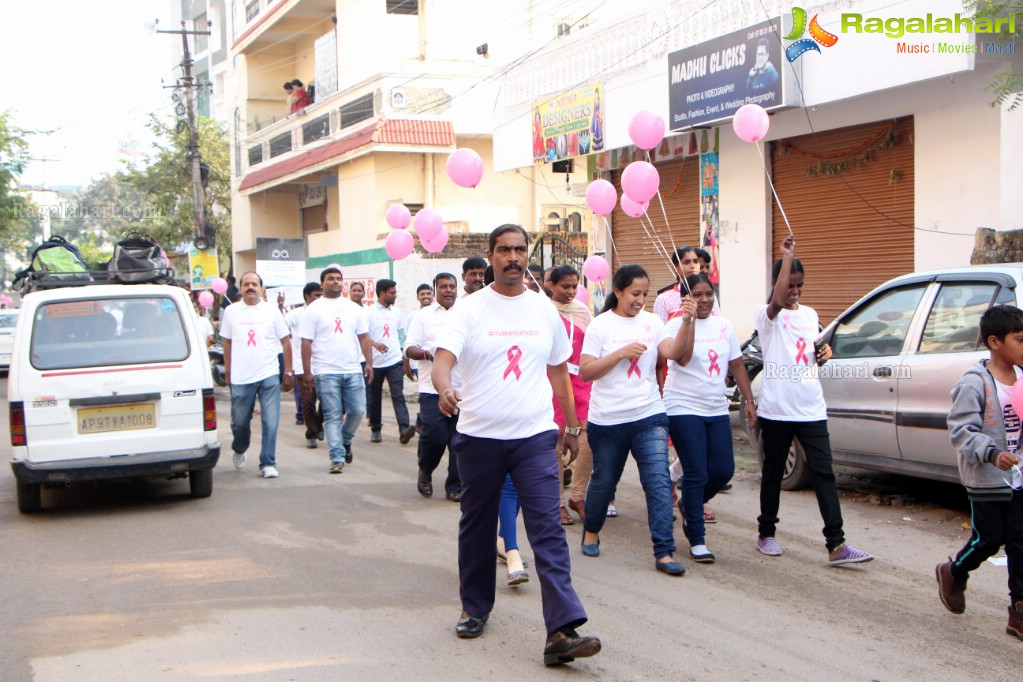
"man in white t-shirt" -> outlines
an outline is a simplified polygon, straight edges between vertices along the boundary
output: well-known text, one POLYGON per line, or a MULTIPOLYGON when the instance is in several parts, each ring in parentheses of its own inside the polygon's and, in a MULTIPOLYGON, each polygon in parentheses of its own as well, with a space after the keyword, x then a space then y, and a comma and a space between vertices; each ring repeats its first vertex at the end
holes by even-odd
POLYGON ((233 463, 237 470, 243 468, 246 462, 245 453, 251 441, 251 424, 257 396, 259 400, 262 432, 260 455, 260 468, 264 478, 276 478, 278 474, 275 457, 276 441, 280 412, 280 393, 282 388, 286 392, 292 389, 290 333, 283 317, 274 305, 265 302, 261 276, 254 272, 247 272, 242 275, 239 288, 242 298, 240 302, 224 309, 220 332, 223 343, 226 377, 231 393, 231 416, 233 463), (284 350, 285 372, 282 383, 278 359, 278 346, 284 350))
POLYGON ((382 277, 376 284, 376 302, 368 311, 373 367, 373 378, 369 385, 369 417, 372 443, 382 442, 382 382, 387 381, 402 445, 408 443, 415 434, 415 427, 410 425, 408 411, 404 395, 404 365, 401 349, 401 336, 404 332, 404 321, 400 312, 394 304, 397 296, 396 282, 382 277))
POLYGON ((500 491, 509 473, 516 488, 542 587, 543 614, 548 635, 544 653, 544 665, 556 665, 599 653, 601 641, 594 637, 580 637, 574 630, 588 619, 573 588, 568 545, 560 518, 560 492, 556 448, 558 429, 553 418, 553 394, 557 396, 567 420, 565 445, 575 459, 580 431, 567 366, 571 351, 561 318, 547 299, 526 290, 523 279, 528 257, 528 236, 521 226, 505 224, 490 233, 488 255, 496 277, 493 285, 461 300, 436 340, 432 376, 442 414, 459 414, 458 430, 451 443, 463 484, 458 538, 460 595, 463 611, 455 629, 461 639, 481 636, 495 599, 496 545, 500 491), (452 369, 457 360, 462 388, 452 386, 452 369))
MULTIPOLYGON (((456 277, 449 273, 439 273, 435 279, 436 302, 421 309, 412 316, 405 342, 405 356, 419 363, 418 381, 420 416, 423 423, 418 445, 418 460, 419 468, 417 488, 421 495, 428 497, 433 495, 432 474, 437 467, 455 432, 458 415, 448 416, 441 413, 439 407, 439 397, 431 379, 432 363, 437 335, 443 328, 457 298, 458 286, 456 277)), ((461 501, 461 484, 454 455, 449 453, 447 476, 444 484, 446 497, 449 501, 461 501)), ((452 387, 458 389, 457 370, 452 370, 452 387)))
POLYGON ((299 333, 302 340, 303 383, 314 386, 322 406, 324 428, 331 462, 329 473, 342 474, 346 463, 352 462, 352 441, 366 409, 365 381, 372 378, 372 368, 369 329, 363 308, 341 295, 343 283, 341 271, 336 267, 326 267, 319 276, 324 295, 309 305, 300 322, 299 333), (361 362, 366 362, 364 370, 361 362))
POLYGON ((308 282, 303 289, 304 306, 296 308, 287 313, 285 319, 292 333, 292 365, 295 377, 296 389, 300 396, 301 419, 296 420, 298 424, 304 425, 307 448, 314 449, 318 447, 318 441, 324 439, 322 409, 317 409, 317 398, 315 387, 302 381, 303 371, 301 352, 302 345, 299 330, 300 323, 309 305, 323 295, 322 286, 317 282, 308 282))
POLYGON ((480 290, 484 287, 484 280, 487 263, 482 257, 474 256, 463 260, 462 271, 462 275, 463 287, 459 290, 458 297, 461 298, 474 293, 480 290))

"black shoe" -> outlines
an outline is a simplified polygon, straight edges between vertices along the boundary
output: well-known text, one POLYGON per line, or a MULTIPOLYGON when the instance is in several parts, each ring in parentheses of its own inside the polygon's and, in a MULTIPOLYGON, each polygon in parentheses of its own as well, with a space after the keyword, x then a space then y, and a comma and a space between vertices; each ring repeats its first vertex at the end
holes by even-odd
POLYGON ((304 418, 302 417, 296 417, 296 425, 304 425, 304 418))
POLYGON ((345 451, 345 455, 344 459, 346 464, 351 464, 353 460, 353 456, 351 444, 346 444, 348 445, 344 445, 345 451))
POLYGON ((416 426, 409 426, 401 432, 400 437, 400 443, 403 445, 407 444, 416 434, 416 426))
POLYGON ((655 567, 658 571, 674 576, 681 576, 685 574, 685 568, 679 563, 673 560, 670 560, 666 562, 656 561, 655 559, 655 567))
POLYGON ((454 502, 460 502, 461 498, 461 491, 448 491, 446 494, 446 500, 454 502))
POLYGON ((420 494, 425 497, 431 497, 433 493, 432 482, 430 474, 428 474, 420 470, 418 476, 417 489, 420 494))
POLYGON ((563 488, 568 488, 571 486, 573 478, 573 470, 570 468, 566 468, 564 471, 564 477, 563 488))
POLYGON ((723 486, 722 487, 719 492, 724 493, 730 492, 731 491, 733 487, 732 483, 728 482, 730 483, 727 483, 723 486))
POLYGON ((382 437, 380 431, 372 431, 371 436, 371 443, 378 443, 382 442, 382 437))
POLYGON ((580 637, 575 630, 569 627, 564 627, 549 635, 546 641, 544 653, 544 666, 553 666, 574 661, 577 658, 589 657, 597 654, 601 649, 601 644, 599 639, 595 637, 580 637))
POLYGON ((471 616, 467 613, 463 611, 455 629, 456 635, 460 638, 475 638, 480 636, 483 632, 485 624, 488 620, 489 614, 479 617, 471 616))
POLYGON ((324 441, 325 436, 324 431, 323 432, 322 430, 317 433, 316 438, 319 441, 324 441))

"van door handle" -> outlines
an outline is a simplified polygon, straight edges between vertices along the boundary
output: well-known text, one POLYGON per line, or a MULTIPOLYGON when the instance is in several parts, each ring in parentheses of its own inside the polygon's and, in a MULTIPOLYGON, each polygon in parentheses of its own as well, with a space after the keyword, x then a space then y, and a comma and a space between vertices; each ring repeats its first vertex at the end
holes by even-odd
POLYGON ((875 378, 884 379, 893 377, 893 368, 889 366, 878 366, 874 368, 872 373, 875 378))

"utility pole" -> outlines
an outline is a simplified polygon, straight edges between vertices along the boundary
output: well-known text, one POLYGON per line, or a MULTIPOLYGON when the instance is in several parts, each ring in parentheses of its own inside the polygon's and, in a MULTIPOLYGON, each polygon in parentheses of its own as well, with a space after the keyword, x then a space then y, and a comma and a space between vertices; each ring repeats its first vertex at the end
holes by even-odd
MULTIPOLYGON (((209 247, 214 236, 207 233, 205 209, 206 203, 202 177, 202 161, 196 124, 195 101, 195 91, 197 87, 191 72, 192 63, 188 43, 188 35, 210 35, 211 31, 187 30, 186 22, 181 20, 181 30, 155 30, 159 34, 168 34, 181 35, 183 51, 182 69, 184 74, 175 85, 164 87, 185 88, 185 100, 184 107, 186 111, 188 134, 189 134, 186 155, 191 167, 195 224, 195 234, 193 243, 197 249, 203 250, 209 247)), ((207 27, 211 26, 213 22, 207 22, 207 27)))

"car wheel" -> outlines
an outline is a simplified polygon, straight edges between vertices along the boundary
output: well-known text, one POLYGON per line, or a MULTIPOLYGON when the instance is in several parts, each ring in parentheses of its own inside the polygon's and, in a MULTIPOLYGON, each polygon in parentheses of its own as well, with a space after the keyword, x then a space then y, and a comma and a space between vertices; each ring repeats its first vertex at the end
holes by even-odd
POLYGON ((17 500, 20 513, 33 513, 41 510, 42 506, 41 499, 41 484, 37 483, 17 483, 17 500))
POLYGON ((189 471, 189 479, 190 493, 193 498, 202 498, 209 497, 212 493, 213 477, 212 475, 213 471, 211 467, 206 469, 189 471))

